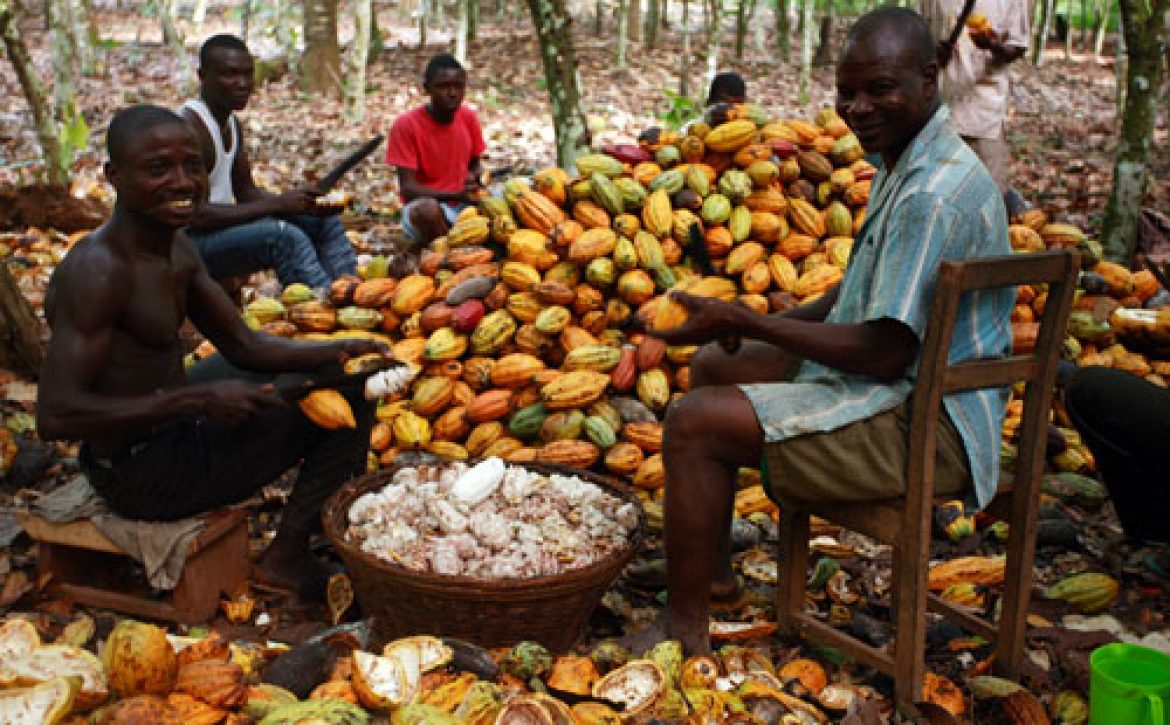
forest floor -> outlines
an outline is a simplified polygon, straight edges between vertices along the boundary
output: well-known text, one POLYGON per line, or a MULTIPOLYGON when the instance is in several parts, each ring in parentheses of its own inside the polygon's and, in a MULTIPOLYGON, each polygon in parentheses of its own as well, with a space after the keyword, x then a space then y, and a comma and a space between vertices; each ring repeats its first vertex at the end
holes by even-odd
MULTIPOLYGON (((34 181, 38 155, 32 124, 10 64, 0 61, 0 93, 10 101, 0 110, 0 232, 45 236, 51 243, 19 261, 39 268, 19 276, 27 296, 38 308, 51 264, 42 253, 63 243, 65 233, 99 224, 102 205, 113 201, 102 176, 104 130, 114 112, 131 103, 148 102, 175 108, 195 90, 183 87, 181 68, 158 39, 157 20, 129 12, 104 10, 97 21, 109 46, 100 53, 106 71, 101 77, 78 79, 79 102, 91 129, 89 145, 74 164, 72 193, 91 202, 89 212, 69 225, 45 215, 52 199, 43 195, 23 197, 16 189, 34 181)), ((1025 60, 1015 64, 1009 134, 1014 147, 1013 182, 1025 197, 1058 219, 1096 232, 1109 193, 1117 128, 1116 69, 1112 57, 1072 56, 1052 44, 1038 69, 1025 60)), ((285 189, 323 175, 335 161, 375 133, 385 133, 394 117, 424 102, 420 73, 429 56, 449 48, 436 42, 418 49, 416 29, 398 26, 387 12, 380 19, 387 46, 369 72, 366 120, 356 124, 344 120, 339 102, 305 96, 288 73, 258 87, 243 117, 247 148, 259 182, 285 189)), ((1059 522, 1041 543, 1037 563, 1049 584, 1064 573, 1105 568, 1123 581, 1125 589, 1107 618, 1069 620, 1064 609, 1033 600, 1030 680, 1038 692, 1087 689, 1087 651, 1119 634, 1170 648, 1165 636, 1167 584, 1143 564, 1143 550, 1107 555, 1106 543, 1120 533, 1109 506, 1102 512, 1063 507, 1049 511, 1059 522)), ((478 110, 488 143, 487 168, 523 173, 554 163, 553 136, 538 47, 524 15, 518 22, 488 16, 470 50, 468 102, 478 110)), ((631 141, 646 127, 660 124, 679 85, 680 37, 671 31, 657 49, 632 45, 627 69, 615 68, 611 27, 598 37, 591 18, 578 20, 577 46, 586 110, 597 143, 631 141)), ((737 69, 747 79, 750 98, 778 118, 807 118, 834 100, 833 71, 825 66, 814 70, 810 103, 797 104, 797 64, 775 61, 771 47, 760 50, 749 37, 747 58, 733 62, 728 37, 721 68, 737 69)), ((45 488, 49 479, 69 473, 58 462, 19 471, 0 484, 0 613, 30 604, 42 584, 34 571, 35 551, 5 510, 16 487, 45 488)), ((346 219, 371 245, 394 234, 398 201, 394 173, 376 156, 348 174, 340 187, 355 194, 356 205, 346 219)), ((229 637, 296 641, 325 626, 319 612, 288 611, 281 602, 261 599, 260 608, 273 617, 233 626, 217 619, 215 627, 229 637)), ((22 432, 31 425, 36 385, 0 372, 0 416, 8 428, 22 432)), ((1146 205, 1162 211, 1170 207, 1166 124, 1161 119, 1151 148, 1153 185, 1146 205)), ((657 606, 655 598, 624 590, 606 602, 610 611, 640 617, 657 606)), ((26 22, 22 28, 42 78, 51 77, 47 37, 37 22, 26 22)), ((258 499, 254 546, 277 512, 282 492, 270 487, 258 499)), ((972 665, 971 655, 935 648, 931 666, 952 676, 972 665)), ((938 555, 994 553, 1003 547, 972 537, 960 546, 936 541, 938 555)), ((238 32, 238 22, 212 15, 187 47, 193 63, 199 39, 215 32, 238 32)), ((40 601, 36 608, 59 627, 71 610, 65 602, 40 601)), ((694 62, 689 77, 692 95, 704 90, 701 61, 694 62)), ((620 621, 594 621, 595 637, 620 629, 620 621)), ((113 621, 99 614, 99 633, 113 621)))
MULTIPOLYGON (((1095 231, 1109 192, 1117 127, 1115 65, 1110 41, 1101 60, 1078 53, 1067 59, 1061 46, 1050 44, 1039 69, 1024 59, 1011 66, 1014 79, 1008 131, 1015 150, 1012 173, 1014 185, 1031 201, 1064 220, 1095 231)), ((417 48, 417 29, 396 24, 386 11, 380 17, 386 47, 367 75, 367 110, 363 123, 346 122, 339 103, 305 96, 288 73, 258 87, 245 114, 247 147, 260 182, 285 188, 324 173, 335 159, 374 133, 385 131, 396 116, 424 102, 420 73, 429 56, 448 49, 443 37, 433 30, 429 46, 417 48)), ((554 163, 553 134, 537 44, 525 16, 518 23, 490 16, 484 17, 479 39, 470 45, 468 102, 479 112, 488 144, 486 167, 526 170, 554 163)), ((178 64, 158 39, 157 21, 134 13, 103 11, 97 20, 109 47, 100 53, 106 72, 102 77, 78 79, 79 102, 91 129, 89 147, 75 163, 74 193, 108 200, 108 190, 100 179, 105 126, 118 107, 142 101, 176 108, 187 96, 178 64)), ((669 94, 679 90, 681 36, 668 31, 655 49, 631 44, 626 69, 615 67, 613 31, 608 25, 600 37, 591 18, 578 19, 576 42, 586 110, 595 141, 630 140, 670 110, 669 94)), ((749 35, 743 61, 733 60, 733 37, 726 38, 721 68, 735 68, 748 80, 749 96, 776 117, 808 117, 834 100, 832 67, 814 68, 809 104, 797 104, 797 48, 791 62, 779 62, 770 37, 763 48, 749 35)), ((0 184, 29 181, 38 154, 31 122, 10 64, 0 64, 0 92, 12 101, 0 115, 0 184)), ((395 178, 383 162, 367 162, 343 182, 367 211, 391 215, 397 207, 395 178)), ((1153 183, 1147 205, 1166 210, 1170 194, 1165 118, 1159 124, 1151 149, 1153 183)), ((51 77, 47 38, 37 22, 22 26, 42 78, 51 77)), ((199 40, 214 32, 238 32, 238 22, 211 15, 188 45, 193 64, 199 40)), ((704 91, 702 58, 692 63, 688 76, 691 95, 704 91)), ((696 33, 691 47, 702 41, 696 33)))

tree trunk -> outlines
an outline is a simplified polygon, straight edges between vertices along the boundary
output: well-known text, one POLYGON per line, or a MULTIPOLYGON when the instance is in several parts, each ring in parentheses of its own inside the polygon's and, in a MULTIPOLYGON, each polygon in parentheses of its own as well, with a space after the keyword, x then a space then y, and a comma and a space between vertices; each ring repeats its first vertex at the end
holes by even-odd
POLYGON ((378 22, 377 7, 371 2, 371 18, 370 41, 369 52, 367 58, 367 66, 375 64, 378 60, 384 48, 385 42, 385 37, 378 22))
POLYGON ((626 58, 629 33, 629 20, 627 12, 627 3, 636 2, 636 0, 618 0, 616 16, 616 22, 617 26, 616 31, 615 54, 614 60, 617 68, 623 70, 626 66, 626 58))
POLYGON ((791 31, 789 14, 790 0, 777 0, 774 10, 775 28, 777 47, 784 62, 791 62, 791 31))
POLYGON ((9 0, 0 0, 0 33, 3 37, 6 56, 12 65, 32 114, 35 131, 43 155, 47 182, 67 186, 69 182, 68 162, 62 148, 58 125, 53 115, 46 91, 40 81, 14 15, 13 7, 9 0))
POLYGON ((470 25, 470 10, 471 0, 456 0, 457 20, 455 38, 455 57, 462 65, 467 66, 470 25))
POLYGON ((642 38, 641 0, 625 0, 625 8, 627 15, 627 33, 629 41, 634 42, 640 42, 642 38))
POLYGON ((89 139, 89 128, 77 105, 75 81, 76 57, 70 8, 72 0, 46 0, 45 7, 50 28, 51 54, 54 84, 53 102, 54 116, 58 124, 64 162, 71 164, 77 153, 85 149, 89 139))
POLYGON ((89 78, 99 74, 94 50, 95 38, 91 36, 91 32, 94 28, 91 11, 86 0, 68 0, 70 8, 71 34, 77 57, 78 66, 82 74, 89 78))
POLYGON ((813 53, 813 45, 815 41, 815 25, 813 21, 814 0, 801 0, 801 12, 800 21, 802 29, 801 40, 800 65, 798 75, 798 103, 803 105, 808 103, 810 99, 811 76, 813 53))
POLYGON ((1106 258, 1128 265, 1132 257, 1135 245, 1141 206, 1149 178, 1149 165, 1154 136, 1158 94, 1163 73, 1160 43, 1170 5, 1170 0, 1120 0, 1121 27, 1127 49, 1126 92, 1124 106, 1120 109, 1121 127, 1115 160, 1113 184, 1103 220, 1101 240, 1106 258))
POLYGON ((302 57, 300 71, 302 88, 307 92, 319 95, 337 97, 341 95, 340 67, 341 63, 337 34, 337 0, 303 0, 305 50, 302 57))
POLYGON ((479 0, 467 0, 468 6, 468 42, 473 41, 477 39, 480 19, 480 13, 479 0))
MULTIPOLYGON (((301 55, 297 47, 297 36, 295 18, 296 9, 291 0, 274 0, 273 5, 274 20, 272 32, 281 48, 290 68, 300 69, 301 65, 301 55)), ((252 4, 258 0, 247 0, 252 4)))
MULTIPOLYGON (((681 27, 682 31, 682 49, 680 61, 680 72, 678 90, 678 96, 685 98, 689 98, 691 93, 689 86, 690 82, 691 66, 691 31, 689 23, 684 20, 681 27)), ((687 1, 688 0, 684 0, 684 18, 687 1)))
POLYGON ((749 0, 737 0, 736 7, 736 16, 735 57, 737 61, 742 61, 744 53, 747 29, 750 19, 752 8, 749 0))
POLYGON ((197 36, 203 35, 200 31, 205 20, 207 9, 207 0, 196 0, 193 6, 191 18, 196 31, 197 36))
POLYGON ((1041 18, 1036 29, 1036 35, 1033 47, 1033 65, 1038 67, 1042 64, 1043 54, 1048 39, 1050 22, 1053 14, 1054 0, 1038 0, 1041 11, 1041 18))
POLYGON ((351 0, 354 25, 354 37, 348 53, 347 72, 345 83, 345 119, 352 123, 361 123, 365 120, 366 73, 369 56, 371 32, 372 0, 351 0))
POLYGON ((656 47, 662 20, 662 4, 661 0, 648 0, 646 21, 645 24, 645 31, 643 35, 645 45, 649 48, 656 47))
POLYGON ((819 39, 818 45, 814 55, 813 65, 819 67, 829 66, 834 63, 832 47, 833 5, 831 1, 825 15, 823 15, 820 22, 819 39))
MULTIPOLYGON (((250 32, 250 28, 253 9, 253 4, 252 0, 243 0, 241 11, 241 25, 240 36, 246 45, 250 32)), ((277 12, 280 10, 275 8, 277 12)))
POLYGON ((704 87, 708 89, 718 71, 720 54, 723 36, 723 25, 722 0, 707 0, 705 6, 707 17, 706 58, 706 70, 704 87))
MULTIPOLYGON (((31 375, 35 377, 39 374, 43 353, 40 334, 40 326, 34 312, 11 275, 6 264, 0 262, 0 368, 17 370, 31 375)), ((0 7, 0 15, 5 11, 0 7)))
POLYGON ((1109 22, 1109 13, 1110 5, 1108 0, 1098 0, 1098 6, 1099 12, 1096 23, 1094 47, 1093 51, 1095 59, 1099 60, 1102 56, 1105 37, 1109 22))
POLYGON ((423 49, 427 43, 428 20, 431 4, 430 0, 419 0, 419 5, 418 10, 419 14, 418 19, 418 49, 423 49))
POLYGON ((589 148, 590 142, 581 93, 581 83, 572 38, 570 17, 564 0, 526 0, 536 29, 544 68, 555 132, 558 165, 568 170, 575 170, 575 159, 589 148))
POLYGON ((159 18, 164 42, 170 49, 178 66, 179 82, 185 94, 192 84, 192 75, 186 52, 185 40, 179 29, 177 13, 178 5, 178 0, 160 0, 159 5, 159 18))
POLYGON ((1083 53, 1089 52, 1091 42, 1090 19, 1090 12, 1091 0, 1081 0, 1080 5, 1080 43, 1083 53))

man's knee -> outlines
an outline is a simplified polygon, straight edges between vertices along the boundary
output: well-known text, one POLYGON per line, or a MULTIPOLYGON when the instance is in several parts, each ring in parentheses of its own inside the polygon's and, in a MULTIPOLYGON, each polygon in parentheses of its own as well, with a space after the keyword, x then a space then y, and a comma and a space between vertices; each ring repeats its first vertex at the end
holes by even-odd
POLYGON ((428 243, 445 231, 447 227, 446 220, 441 206, 435 199, 423 197, 412 201, 403 212, 409 217, 404 229, 416 242, 428 243))

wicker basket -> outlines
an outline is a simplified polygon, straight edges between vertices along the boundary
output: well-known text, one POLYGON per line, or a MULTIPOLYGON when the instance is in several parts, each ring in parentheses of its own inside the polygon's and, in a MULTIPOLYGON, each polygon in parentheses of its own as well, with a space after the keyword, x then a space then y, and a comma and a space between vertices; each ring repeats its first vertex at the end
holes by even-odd
POLYGON ((487 647, 508 646, 522 640, 535 640, 555 651, 565 651, 580 637, 602 596, 641 545, 645 523, 639 499, 623 485, 613 479, 588 471, 560 465, 530 462, 519 464, 539 473, 575 475, 605 488, 609 493, 639 504, 639 524, 625 547, 606 560, 557 575, 502 581, 425 573, 403 568, 364 552, 345 538, 350 506, 359 496, 388 484, 397 468, 392 468, 346 482, 326 503, 323 509, 324 531, 348 568, 358 603, 366 616, 373 618, 374 635, 383 641, 414 634, 450 635, 487 647))

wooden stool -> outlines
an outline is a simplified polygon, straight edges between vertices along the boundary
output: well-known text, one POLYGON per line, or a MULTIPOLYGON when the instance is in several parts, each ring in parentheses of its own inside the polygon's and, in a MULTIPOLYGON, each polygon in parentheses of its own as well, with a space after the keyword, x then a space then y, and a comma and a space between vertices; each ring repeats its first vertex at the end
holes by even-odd
POLYGON ((191 542, 179 581, 173 591, 161 593, 152 588, 127 554, 102 534, 89 520, 55 523, 25 512, 18 513, 17 517, 24 529, 38 544, 38 566, 40 573, 50 575, 48 593, 76 602, 149 618, 185 624, 204 623, 215 614, 221 592, 233 592, 248 576, 246 511, 238 509, 223 509, 200 515, 206 526, 191 542))

